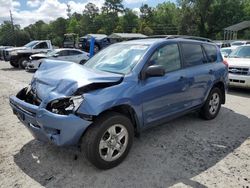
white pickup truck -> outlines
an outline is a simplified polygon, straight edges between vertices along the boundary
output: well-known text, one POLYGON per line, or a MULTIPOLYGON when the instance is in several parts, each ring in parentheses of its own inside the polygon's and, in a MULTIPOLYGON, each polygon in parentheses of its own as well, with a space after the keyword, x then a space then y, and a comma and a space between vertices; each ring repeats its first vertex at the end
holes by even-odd
POLYGON ((4 51, 4 60, 6 61, 10 61, 10 64, 14 67, 16 67, 25 68, 30 56, 31 55, 39 53, 46 53, 53 50, 53 47, 50 40, 34 40, 36 41, 32 41, 22 47, 19 47, 9 48, 5 50, 4 51))

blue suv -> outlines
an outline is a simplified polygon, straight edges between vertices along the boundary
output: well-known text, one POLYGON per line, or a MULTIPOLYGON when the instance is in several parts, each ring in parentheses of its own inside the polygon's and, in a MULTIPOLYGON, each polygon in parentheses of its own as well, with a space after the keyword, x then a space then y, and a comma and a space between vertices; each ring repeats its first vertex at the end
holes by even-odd
POLYGON ((89 161, 100 169, 108 169, 116 166, 124 160, 130 149, 135 135, 139 135, 141 131, 155 125, 159 125, 196 109, 204 119, 209 120, 214 119, 220 111, 221 105, 225 103, 225 93, 228 82, 228 69, 216 44, 200 41, 177 38, 173 39, 160 39, 142 39, 114 44, 103 50, 88 61, 83 66, 68 62, 62 62, 51 60, 44 62, 35 74, 29 86, 23 89, 15 96, 10 96, 10 104, 14 113, 36 139, 60 146, 73 145, 80 146, 89 161))

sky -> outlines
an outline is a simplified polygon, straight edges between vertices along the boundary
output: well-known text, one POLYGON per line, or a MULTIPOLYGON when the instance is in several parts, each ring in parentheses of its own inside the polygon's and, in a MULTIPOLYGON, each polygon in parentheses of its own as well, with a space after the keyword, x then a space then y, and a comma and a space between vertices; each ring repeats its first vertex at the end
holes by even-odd
MULTIPOLYGON (((5 20, 10 20, 10 10, 12 11, 14 22, 14 24, 19 24, 22 28, 27 26, 30 24, 34 23, 39 20, 42 20, 47 23, 59 17, 67 18, 67 14, 66 10, 67 8, 67 4, 69 4, 73 12, 82 13, 86 4, 90 2, 94 3, 96 5, 100 8, 103 4, 104 0, 18 0, 0 0, 0 25, 5 20)), ((138 11, 140 6, 145 3, 149 5, 154 7, 158 4, 163 2, 166 0, 123 0, 124 6, 138 11)), ((173 1, 175 0, 170 0, 173 1)))

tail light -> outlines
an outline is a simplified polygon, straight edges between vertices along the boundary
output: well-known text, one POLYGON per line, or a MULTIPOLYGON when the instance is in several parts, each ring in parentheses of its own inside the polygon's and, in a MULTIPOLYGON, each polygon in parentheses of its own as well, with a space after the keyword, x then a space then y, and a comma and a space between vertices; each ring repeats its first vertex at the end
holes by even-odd
POLYGON ((228 67, 229 66, 227 61, 224 59, 223 62, 223 64, 227 66, 228 67))

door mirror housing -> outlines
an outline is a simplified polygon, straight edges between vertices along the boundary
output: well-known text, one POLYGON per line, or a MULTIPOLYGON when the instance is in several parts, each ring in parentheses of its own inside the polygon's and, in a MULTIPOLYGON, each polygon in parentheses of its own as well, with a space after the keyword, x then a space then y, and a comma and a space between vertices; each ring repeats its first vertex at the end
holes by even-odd
POLYGON ((53 57, 58 57, 60 55, 58 54, 54 54, 53 57))
POLYGON ((145 72, 146 73, 146 77, 160 77, 165 75, 165 68, 161 65, 152 65, 148 67, 145 72))

